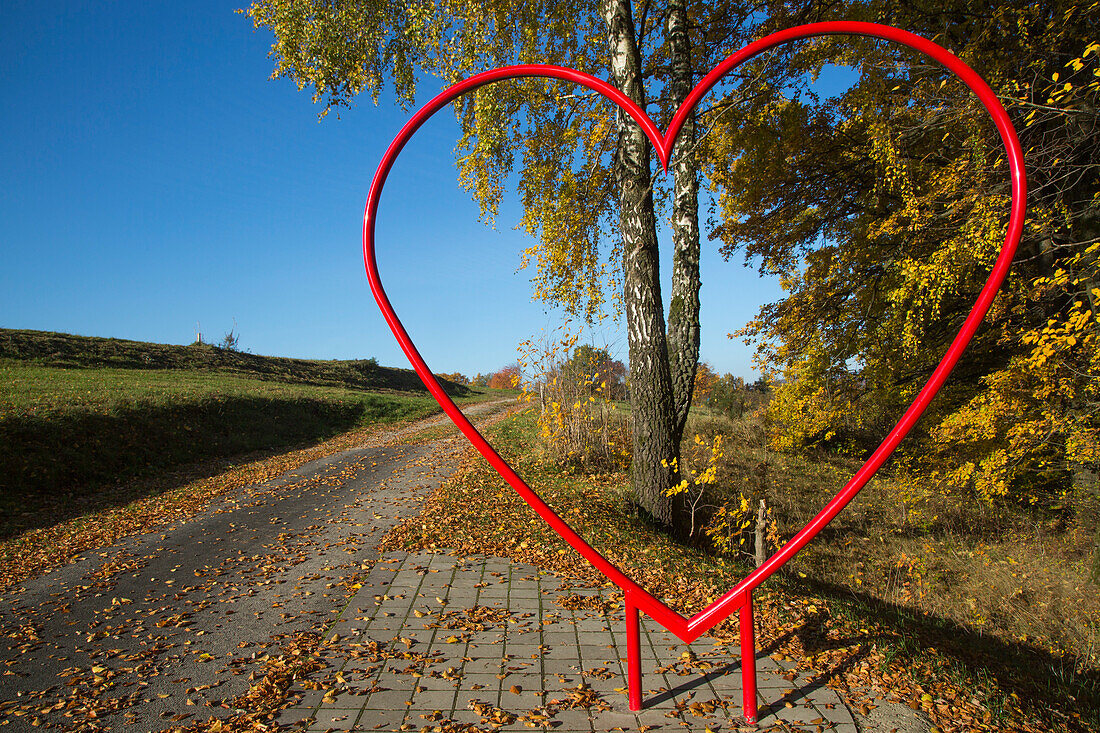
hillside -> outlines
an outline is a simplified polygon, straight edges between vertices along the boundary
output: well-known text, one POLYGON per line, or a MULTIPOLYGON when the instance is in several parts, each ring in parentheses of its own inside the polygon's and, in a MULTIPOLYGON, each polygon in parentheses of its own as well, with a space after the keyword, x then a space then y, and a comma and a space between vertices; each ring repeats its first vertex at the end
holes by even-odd
MULTIPOLYGON (((0 359, 11 359, 50 367, 185 370, 226 373, 298 384, 427 393, 418 376, 411 370, 379 366, 374 359, 323 361, 264 356, 218 348, 207 344, 184 346, 26 330, 0 329, 0 359)), ((442 379, 444 388, 453 396, 462 396, 470 391, 465 387, 442 379)))
MULTIPOLYGON (((209 474, 257 455, 309 446, 354 429, 423 417, 440 409, 413 371, 379 366, 374 360, 320 361, 259 356, 206 346, 178 346, 30 331, 0 330, 0 539, 83 511, 88 505, 120 505, 164 485, 165 477, 175 474, 209 474)), ((445 382, 445 388, 462 403, 484 400, 496 393, 445 382)))

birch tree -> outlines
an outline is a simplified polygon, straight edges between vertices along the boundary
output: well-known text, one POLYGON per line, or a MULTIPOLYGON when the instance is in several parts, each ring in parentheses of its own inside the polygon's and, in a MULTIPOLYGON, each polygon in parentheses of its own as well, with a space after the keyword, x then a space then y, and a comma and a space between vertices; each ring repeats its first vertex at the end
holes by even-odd
MULTIPOLYGON (((485 86, 455 103, 462 131, 457 150, 458 178, 479 204, 485 220, 495 219, 507 182, 515 173, 524 213, 521 224, 536 242, 523 252, 523 265, 534 268, 534 296, 587 319, 606 308, 621 308, 627 326, 633 424, 633 483, 640 505, 667 529, 684 532, 686 518, 669 493, 678 483, 679 447, 690 406, 699 350, 699 168, 702 160, 696 132, 733 108, 727 101, 697 111, 683 128, 671 164, 671 186, 655 170, 649 142, 634 122, 597 95, 558 82, 526 80, 485 86), (658 252, 658 220, 664 216, 673 235, 673 259, 669 314, 664 313, 658 252), (605 303, 608 282, 616 302, 605 303)), ((404 106, 413 103, 418 75, 431 74, 448 84, 487 69, 520 62, 565 65, 608 80, 664 125, 704 70, 741 45, 748 32, 751 8, 724 3, 613 0, 552 2, 419 0, 397 3, 375 0, 258 0, 246 11, 256 25, 273 31, 274 78, 289 77, 327 111, 349 105, 364 91, 376 101, 386 89, 404 106)))

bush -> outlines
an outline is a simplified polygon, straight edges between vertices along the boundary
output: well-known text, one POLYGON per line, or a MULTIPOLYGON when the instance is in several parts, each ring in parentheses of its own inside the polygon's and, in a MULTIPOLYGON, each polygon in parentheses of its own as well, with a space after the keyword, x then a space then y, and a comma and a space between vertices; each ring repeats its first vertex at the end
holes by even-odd
POLYGON ((563 467, 590 472, 624 470, 629 466, 632 455, 632 435, 629 421, 618 408, 614 398, 626 397, 625 366, 611 359, 608 350, 585 345, 574 348, 578 337, 567 335, 558 341, 540 345, 527 342, 521 346, 525 356, 523 365, 535 373, 531 382, 524 386, 527 400, 537 403, 541 447, 547 459, 563 467))

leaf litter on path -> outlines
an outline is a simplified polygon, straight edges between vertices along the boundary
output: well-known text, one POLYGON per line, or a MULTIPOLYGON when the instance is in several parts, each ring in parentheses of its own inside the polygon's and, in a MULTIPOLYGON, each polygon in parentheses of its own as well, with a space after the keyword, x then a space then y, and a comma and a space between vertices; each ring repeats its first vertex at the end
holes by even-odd
MULTIPOLYGON (((360 446, 345 457, 296 454, 285 462, 271 461, 258 475, 275 479, 223 497, 212 493, 161 516, 151 504, 141 522, 124 524, 126 530, 152 530, 37 581, 26 577, 34 562, 24 564, 0 601, 0 629, 9 644, 0 653, 0 724, 79 731, 176 729, 257 730, 271 723, 293 681, 323 668, 314 652, 324 631, 375 562, 378 540, 401 513, 407 514, 429 487, 440 479, 455 442, 403 447, 401 432, 391 431, 370 438, 354 437, 360 446)), ((117 539, 118 527, 80 539, 91 546, 117 539)))

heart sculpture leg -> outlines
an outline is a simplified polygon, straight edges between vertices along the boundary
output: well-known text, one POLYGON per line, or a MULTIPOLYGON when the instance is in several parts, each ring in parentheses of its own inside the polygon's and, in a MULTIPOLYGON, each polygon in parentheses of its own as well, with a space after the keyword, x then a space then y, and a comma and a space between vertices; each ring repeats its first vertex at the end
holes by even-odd
POLYGON ((632 595, 628 591, 624 598, 624 603, 626 619, 626 629, 628 656, 627 660, 628 692, 628 702, 631 710, 639 710, 641 706, 641 671, 639 627, 640 623, 638 607, 633 602, 632 595))
POLYGON ((743 714, 748 722, 757 722, 756 689, 755 642, 752 591, 746 593, 739 614, 741 666, 743 697, 743 714))
POLYGON ((750 720, 756 719, 755 662, 752 591, 786 563, 836 517, 874 475, 916 423, 955 366, 989 308, 1010 267, 1021 233, 1026 210, 1023 154, 1009 118, 993 91, 974 71, 947 50, 923 38, 892 27, 862 22, 830 22, 801 26, 771 34, 732 54, 701 80, 677 110, 665 134, 628 96, 604 81, 572 69, 545 65, 523 65, 496 69, 479 74, 450 87, 421 108, 400 131, 384 155, 373 180, 364 212, 363 249, 367 277, 380 309, 412 366, 443 409, 487 460, 544 521, 605 576, 623 590, 627 615, 629 700, 631 709, 641 708, 641 675, 638 624, 639 612, 644 612, 688 644, 736 611, 740 618, 744 714, 750 720), (543 77, 575 82, 604 96, 634 120, 646 134, 666 171, 676 139, 688 115, 704 95, 736 67, 763 51, 797 39, 840 34, 869 36, 903 44, 929 56, 960 78, 977 96, 991 116, 1004 144, 1012 187, 1011 213, 1002 250, 969 315, 925 386, 874 453, 811 521, 766 561, 725 594, 690 619, 677 613, 634 581, 589 544, 547 505, 485 440, 444 391, 403 328, 383 288, 376 264, 374 234, 378 205, 385 180, 406 142, 431 116, 468 91, 493 82, 521 77, 543 77))

